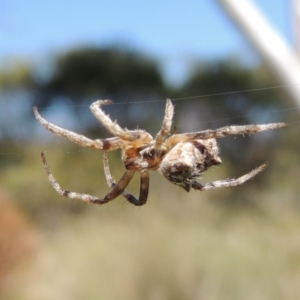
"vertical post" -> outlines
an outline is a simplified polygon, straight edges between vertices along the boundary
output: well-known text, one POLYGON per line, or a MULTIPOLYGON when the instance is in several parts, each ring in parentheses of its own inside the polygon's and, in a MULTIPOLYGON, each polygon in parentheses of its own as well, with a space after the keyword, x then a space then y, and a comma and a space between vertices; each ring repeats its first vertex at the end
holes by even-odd
MULTIPOLYGON (((272 26, 267 20, 255 4, 250 0, 215 0, 221 4, 255 48, 273 71, 274 73, 286 88, 300 109, 300 59, 296 52, 282 37, 272 26)), ((299 8, 299 0, 294 0, 299 8)))

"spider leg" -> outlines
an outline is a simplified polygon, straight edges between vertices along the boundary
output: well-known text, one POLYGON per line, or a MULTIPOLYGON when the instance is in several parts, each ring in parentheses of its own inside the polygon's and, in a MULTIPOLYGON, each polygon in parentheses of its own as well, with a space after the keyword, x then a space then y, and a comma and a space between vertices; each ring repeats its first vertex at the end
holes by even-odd
MULTIPOLYGON (((141 172, 140 190, 139 199, 135 198, 134 196, 124 189, 122 193, 123 196, 131 203, 137 206, 139 206, 143 205, 147 202, 149 187, 149 172, 146 170, 141 172)), ((107 151, 104 151, 103 158, 103 162, 105 175, 107 183, 109 187, 113 188, 117 185, 114 181, 111 174, 109 166, 108 156, 107 155, 107 151)))
POLYGON ((267 162, 265 162, 265 163, 255 169, 244 175, 236 179, 223 180, 219 181, 214 181, 210 183, 203 185, 200 183, 196 181, 193 182, 191 186, 193 188, 196 190, 205 191, 217 188, 226 187, 230 187, 240 185, 244 183, 250 179, 254 177, 261 172, 267 167, 267 162))
POLYGON ((113 103, 113 101, 109 100, 99 100, 94 102, 90 105, 90 107, 91 111, 96 118, 115 136, 119 136, 126 135, 125 130, 122 129, 117 123, 112 121, 110 117, 104 113, 104 112, 101 108, 102 105, 109 105, 113 103))
POLYGON ((118 122, 113 122, 109 116, 105 114, 101 107, 103 105, 107 105, 112 104, 112 100, 99 100, 91 104, 90 108, 95 117, 106 127, 109 132, 125 141, 131 142, 130 144, 136 147, 140 147, 151 142, 153 139, 150 134, 143 130, 131 130, 123 129, 116 123, 118 122))
POLYGON ((54 177, 50 170, 44 153, 42 151, 41 156, 42 162, 47 175, 50 182, 54 189, 61 195, 72 199, 81 200, 89 203, 100 204, 104 204, 114 199, 122 193, 132 178, 135 172, 131 170, 127 170, 119 181, 107 195, 102 199, 98 198, 98 197, 83 193, 79 193, 65 190, 61 188, 61 187, 54 177))
POLYGON ((166 104, 165 113, 161 128, 159 132, 157 134, 155 138, 155 148, 158 149, 159 149, 164 140, 166 139, 170 132, 171 131, 172 121, 174 113, 174 107, 170 99, 167 99, 166 104))
POLYGON ((220 138, 224 137, 228 135, 249 134, 253 134, 259 132, 267 130, 276 129, 287 125, 284 123, 271 123, 267 124, 250 125, 232 126, 228 126, 224 127, 214 130, 207 130, 196 132, 180 134, 176 134, 172 136, 167 141, 172 145, 176 144, 180 142, 187 142, 196 139, 203 139, 220 138))
POLYGON ((100 150, 104 149, 107 150, 114 150, 118 149, 122 147, 124 143, 121 139, 116 137, 112 138, 104 139, 103 140, 99 139, 94 140, 87 138, 84 136, 68 130, 64 129, 49 122, 42 117, 39 113, 36 107, 32 108, 37 119, 41 124, 43 126, 48 130, 73 142, 81 146, 100 150))

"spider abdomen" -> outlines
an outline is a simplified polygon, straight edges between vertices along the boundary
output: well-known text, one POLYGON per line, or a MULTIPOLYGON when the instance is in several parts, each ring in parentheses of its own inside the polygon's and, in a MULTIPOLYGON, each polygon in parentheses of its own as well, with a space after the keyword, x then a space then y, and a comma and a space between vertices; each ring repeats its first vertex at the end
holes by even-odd
POLYGON ((187 191, 189 191, 192 182, 211 166, 220 164, 221 160, 218 154, 219 152, 217 144, 215 139, 210 139, 204 140, 198 139, 190 142, 184 143, 179 143, 168 152, 163 159, 160 166, 159 171, 171 182, 182 187, 187 191))

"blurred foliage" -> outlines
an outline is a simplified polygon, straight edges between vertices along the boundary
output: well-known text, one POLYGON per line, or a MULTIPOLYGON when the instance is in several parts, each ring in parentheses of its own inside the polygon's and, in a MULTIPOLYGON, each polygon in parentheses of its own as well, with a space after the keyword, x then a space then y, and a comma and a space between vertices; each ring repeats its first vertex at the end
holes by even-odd
MULTIPOLYGON (((103 196, 109 191, 103 173, 101 152, 82 148, 47 132, 36 122, 31 111, 32 102, 48 108, 41 112, 47 119, 71 123, 70 129, 91 136, 106 137, 98 123, 91 124, 86 105, 98 98, 109 97, 118 102, 141 100, 142 103, 105 107, 106 111, 123 126, 144 128, 155 134, 159 130, 164 111, 164 102, 146 102, 167 97, 184 99, 176 101, 174 123, 180 132, 222 127, 227 125, 299 120, 299 115, 281 89, 263 89, 276 84, 263 66, 251 70, 233 60, 195 64, 192 74, 183 86, 172 90, 165 84, 158 64, 153 60, 137 52, 116 48, 81 48, 56 56, 54 70, 46 80, 40 80, 35 69, 21 64, 13 69, 0 72, 0 181, 1 227, 0 232, 1 276, 0 297, 7 300, 24 299, 150 299, 299 299, 300 249, 298 234, 300 228, 299 175, 299 128, 297 124, 272 132, 261 133, 250 137, 229 137, 219 140, 223 165, 203 174, 203 182, 240 176, 267 160, 271 163, 265 171, 243 186, 202 193, 192 191, 188 193, 164 180, 156 171, 151 174, 149 199, 147 205, 137 208, 130 205, 121 197, 109 204, 98 206, 89 205, 59 196, 48 182, 40 160, 40 152, 45 150, 51 171, 64 189, 103 196), (77 110, 72 111, 72 104, 77 105, 77 110), (29 102, 23 101, 24 92, 29 102)), ((109 154, 112 173, 115 179, 119 179, 124 171, 119 151, 109 154)), ((137 195, 139 188, 139 177, 135 176, 128 189, 137 195)))
POLYGON ((147 94, 151 94, 156 95, 163 92, 165 88, 160 71, 156 62, 152 59, 134 51, 130 50, 126 50, 114 47, 102 48, 89 47, 72 50, 58 57, 57 57, 54 71, 47 82, 41 84, 38 96, 39 105, 47 106, 54 101, 56 97, 66 97, 70 101, 78 103, 82 102, 85 98, 92 99, 97 99, 101 94, 101 97, 116 99, 122 99, 122 95, 129 95, 134 98, 138 95, 147 94))
MULTIPOLYGON (((198 102, 205 102, 200 104, 205 106, 205 112, 210 117, 212 114, 215 120, 224 119, 228 122, 226 118, 232 121, 246 124, 256 122, 269 122, 270 115, 263 116, 269 112, 282 107, 287 101, 291 104, 282 89, 269 89, 265 87, 276 87, 276 83, 271 77, 264 65, 254 69, 250 69, 242 65, 236 60, 202 63, 194 67, 194 72, 181 90, 182 95, 188 96, 202 95, 198 102)), ((278 119, 282 118, 282 112, 278 119)))
POLYGON ((2 69, 0 73, 0 90, 3 90, 19 88, 32 88, 35 84, 34 74, 34 70, 33 67, 23 61, 19 60, 20 61, 15 61, 11 66, 5 69, 2 69))
MULTIPOLYGON (((38 144, 25 148, 17 167, 2 172, 1 181, 17 203, 36 225, 36 234, 42 236, 37 254, 32 258, 27 258, 27 264, 22 264, 22 272, 10 277, 4 281, 3 299, 32 299, 97 299, 101 298, 112 299, 251 299, 263 297, 263 299, 297 299, 300 273, 300 258, 298 232, 300 228, 299 208, 292 205, 297 201, 300 190, 296 181, 289 180, 299 168, 285 168, 279 163, 286 178, 281 185, 274 185, 274 177, 278 170, 275 163, 281 161, 280 157, 273 161, 267 170, 253 181, 235 189, 222 189, 207 193, 193 192, 188 193, 164 180, 158 173, 151 172, 149 202, 143 207, 134 207, 120 197, 111 203, 101 206, 89 205, 59 196, 51 187, 41 165, 38 144), (233 199, 243 203, 248 197, 255 206, 233 206, 229 204, 233 199), (233 193, 237 190, 241 191, 238 197, 233 193), (220 201, 227 202, 227 206, 221 206, 220 201), (259 183, 262 176, 264 184, 259 183)), ((47 147, 47 158, 53 174, 64 188, 103 196, 108 191, 102 169, 101 152, 89 150, 85 151, 78 147, 69 145, 59 148, 52 144, 47 147)), ((110 162, 112 173, 117 180, 123 173, 119 153, 110 153, 110 162)), ((226 162, 224 167, 220 167, 204 175, 203 181, 227 177, 226 162)), ((26 246, 28 232, 25 227, 18 249, 26 246)), ((138 175, 128 189, 136 194, 138 190, 138 175)), ((5 251, 11 252, 9 243, 5 251)), ((7 209, 6 214, 11 215, 7 209)))

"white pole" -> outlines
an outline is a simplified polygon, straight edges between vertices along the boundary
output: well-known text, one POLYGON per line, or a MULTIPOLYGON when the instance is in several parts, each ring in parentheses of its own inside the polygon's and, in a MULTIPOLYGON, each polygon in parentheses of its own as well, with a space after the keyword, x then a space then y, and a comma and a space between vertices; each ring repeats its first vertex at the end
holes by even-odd
POLYGON ((258 51, 282 83, 295 101, 300 108, 300 60, 295 50, 289 45, 284 40, 276 31, 266 19, 256 6, 249 0, 216 0, 221 4, 258 51))
POLYGON ((292 0, 292 5, 293 23, 293 29, 295 44, 297 50, 298 56, 299 58, 300 56, 300 1, 298 0, 292 0))

